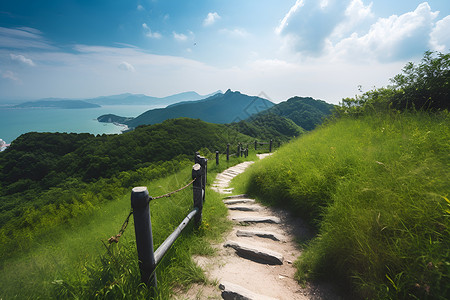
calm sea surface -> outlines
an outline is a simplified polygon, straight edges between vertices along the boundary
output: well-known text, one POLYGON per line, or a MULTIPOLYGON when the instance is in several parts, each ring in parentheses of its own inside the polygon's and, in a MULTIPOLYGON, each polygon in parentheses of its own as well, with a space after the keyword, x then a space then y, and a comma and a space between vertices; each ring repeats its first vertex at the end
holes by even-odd
POLYGON ((24 133, 33 131, 38 132, 56 132, 105 134, 118 134, 122 128, 113 124, 101 123, 95 119, 101 115, 112 113, 120 116, 131 117, 135 117, 149 109, 157 108, 157 106, 144 106, 137 105, 133 106, 103 106, 99 108, 83 109, 16 109, 0 107, 0 139, 3 139, 6 143, 10 143, 19 136, 24 133))

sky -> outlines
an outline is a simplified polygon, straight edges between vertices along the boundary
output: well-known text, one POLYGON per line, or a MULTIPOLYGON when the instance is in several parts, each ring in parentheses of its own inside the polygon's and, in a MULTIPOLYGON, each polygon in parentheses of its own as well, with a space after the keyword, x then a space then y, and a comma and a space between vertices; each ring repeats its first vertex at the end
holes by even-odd
POLYGON ((400 72, 408 61, 419 62, 426 50, 448 52, 450 48, 450 0, 417 1, 413 0, 230 0, 226 1, 210 0, 58 0, 0 0, 0 103, 15 100, 37 99, 50 97, 79 99, 125 93, 133 93, 161 97, 187 91, 209 94, 217 90, 236 90, 249 95, 262 95, 277 103, 294 96, 312 97, 336 104, 343 98, 389 84, 389 79, 400 72))

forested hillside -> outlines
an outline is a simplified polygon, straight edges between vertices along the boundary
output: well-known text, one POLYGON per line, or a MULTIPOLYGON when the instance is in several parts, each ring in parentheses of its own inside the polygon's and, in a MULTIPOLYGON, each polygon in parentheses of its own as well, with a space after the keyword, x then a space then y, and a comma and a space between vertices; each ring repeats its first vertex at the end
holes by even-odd
POLYGON ((310 97, 293 97, 270 108, 260 113, 260 115, 269 114, 273 114, 285 117, 291 120, 299 126, 308 131, 314 129, 317 125, 321 124, 326 117, 330 116, 335 106, 326 102, 321 100, 316 100, 310 97))
POLYGON ((96 136, 87 134, 43 133, 28 133, 21 136, 12 143, 10 148, 0 154, 0 239, 5 247, 7 240, 13 240, 14 232, 38 226, 39 219, 46 214, 40 212, 44 207, 48 214, 57 213, 63 219, 73 216, 73 211, 67 208, 76 204, 80 207, 92 205, 112 197, 117 186, 114 182, 115 178, 120 178, 121 185, 129 187, 145 178, 154 176, 151 170, 160 168, 163 173, 166 168, 178 168, 171 165, 164 166, 164 162, 173 160, 176 156, 180 162, 192 157, 195 151, 204 148, 214 151, 218 149, 224 151, 227 143, 251 142, 253 139, 223 125, 206 123, 199 120, 181 119, 168 120, 160 124, 137 127, 134 131, 120 135, 106 135, 96 136), (148 169, 149 174, 141 174, 143 169, 148 169), (113 185, 114 189, 108 190, 113 185))
POLYGON ((226 125, 230 128, 254 138, 267 141, 271 139, 279 141, 287 141, 304 133, 304 129, 297 125, 290 119, 277 115, 267 113, 269 114, 258 114, 246 120, 239 121, 226 125))

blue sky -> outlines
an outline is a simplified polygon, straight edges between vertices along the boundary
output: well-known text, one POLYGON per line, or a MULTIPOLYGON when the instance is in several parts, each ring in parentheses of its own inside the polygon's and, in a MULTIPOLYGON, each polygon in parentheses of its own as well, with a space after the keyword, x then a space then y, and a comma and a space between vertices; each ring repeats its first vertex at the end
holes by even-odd
POLYGON ((15 99, 34 99, 47 97, 84 98, 128 92, 159 96, 194 90, 201 94, 230 88, 251 95, 258 95, 263 92, 276 103, 294 96, 311 96, 336 104, 344 97, 351 97, 358 93, 358 85, 364 90, 388 85, 388 79, 398 73, 407 61, 418 61, 426 50, 449 52, 450 45, 450 0, 419 1, 411 0, 388 1, 384 0, 286 0, 206 1, 142 0, 61 1, 0 0, 0 102, 15 99))

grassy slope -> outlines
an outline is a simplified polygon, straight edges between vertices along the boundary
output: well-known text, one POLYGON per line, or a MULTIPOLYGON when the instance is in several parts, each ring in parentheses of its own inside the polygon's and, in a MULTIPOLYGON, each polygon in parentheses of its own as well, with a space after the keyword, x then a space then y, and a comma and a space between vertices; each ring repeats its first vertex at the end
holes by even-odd
POLYGON ((369 116, 356 119, 342 119, 322 127, 281 148, 274 156, 252 166, 248 173, 236 184, 239 189, 250 193, 269 203, 286 206, 305 217, 318 228, 319 234, 307 247, 297 263, 299 279, 329 278, 341 285, 350 287, 356 298, 383 299, 445 299, 450 292, 450 215, 447 201, 449 190, 450 119, 448 113, 430 115, 423 113, 409 114, 405 113, 385 116, 369 116))
MULTIPOLYGON (((133 218, 119 244, 111 248, 112 255, 108 254, 101 241, 117 233, 130 208, 130 195, 117 195, 115 200, 107 203, 99 209, 81 216, 62 226, 57 227, 40 239, 33 241, 32 251, 24 253, 19 252, 12 258, 5 262, 0 272, 0 298, 9 299, 40 298, 109 298, 113 299, 122 297, 137 298, 147 298, 152 293, 147 289, 139 286, 139 273, 134 238, 133 218)), ((202 227, 194 233, 192 226, 187 228, 186 232, 163 261, 163 265, 158 268, 158 278, 159 288, 156 298, 167 299, 176 285, 183 287, 193 282, 207 282, 203 272, 191 261, 191 254, 211 254, 215 252, 209 245, 209 240, 220 238, 221 234, 229 225, 225 217, 227 212, 218 194, 207 190, 202 227)), ((151 203, 152 219, 155 247, 163 241, 181 221, 192 206, 192 189, 188 189, 171 197, 157 200, 151 203)), ((156 196, 180 187, 190 180, 191 169, 190 165, 181 171, 162 179, 147 183, 151 195, 156 196)), ((221 156, 221 164, 217 167, 211 160, 208 172, 209 182, 213 181, 216 173, 245 159, 231 158, 227 164, 221 156)), ((247 158, 254 159, 254 155, 247 158)))

